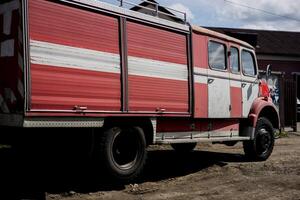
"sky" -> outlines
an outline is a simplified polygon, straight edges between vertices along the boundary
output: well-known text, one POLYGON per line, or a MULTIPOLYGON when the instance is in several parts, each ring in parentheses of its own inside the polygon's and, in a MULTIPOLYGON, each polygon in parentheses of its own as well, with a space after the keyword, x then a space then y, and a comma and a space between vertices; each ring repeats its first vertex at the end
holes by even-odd
MULTIPOLYGON (((187 13, 188 21, 194 24, 202 26, 218 27, 239 28, 272 30, 289 31, 300 31, 300 0, 157 0, 157 2, 164 6, 170 7, 187 13)), ((112 3, 114 3, 118 0, 101 0, 112 3)), ((125 1, 137 2, 141 2, 141 0, 127 0, 125 1)))

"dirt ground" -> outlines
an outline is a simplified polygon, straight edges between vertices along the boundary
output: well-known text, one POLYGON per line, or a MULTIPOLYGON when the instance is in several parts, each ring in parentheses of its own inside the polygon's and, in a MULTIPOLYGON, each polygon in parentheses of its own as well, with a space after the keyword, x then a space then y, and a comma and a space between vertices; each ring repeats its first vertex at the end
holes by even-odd
MULTIPOLYGON (((149 149, 147 167, 142 178, 135 183, 124 185, 101 183, 101 180, 95 183, 92 171, 88 165, 83 165, 81 161, 73 160, 72 165, 57 162, 53 160, 49 159, 42 164, 52 168, 46 169, 39 165, 35 166, 29 165, 31 170, 26 176, 21 175, 23 182, 15 179, 19 183, 19 187, 13 186, 19 189, 18 198, 28 199, 67 200, 108 200, 112 199, 133 200, 187 199, 191 200, 195 199, 199 200, 206 199, 212 200, 237 199, 254 199, 275 200, 279 199, 294 200, 300 200, 300 135, 293 134, 289 134, 288 137, 277 139, 272 155, 266 162, 249 162, 244 159, 241 143, 231 147, 218 144, 214 145, 208 144, 199 144, 194 152, 184 155, 180 155, 175 152, 168 146, 154 146, 149 149), (44 169, 42 172, 37 172, 37 168, 44 169), (37 184, 28 184, 33 181, 37 184), (33 173, 36 178, 32 178, 33 173)), ((19 177, 20 173, 24 173, 24 167, 20 172, 17 171, 9 172, 19 177)))

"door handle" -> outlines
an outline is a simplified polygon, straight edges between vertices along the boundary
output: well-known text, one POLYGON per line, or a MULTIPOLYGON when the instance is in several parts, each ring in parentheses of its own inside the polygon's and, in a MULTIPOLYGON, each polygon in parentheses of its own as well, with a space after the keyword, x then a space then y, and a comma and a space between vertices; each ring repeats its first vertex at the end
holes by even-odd
POLYGON ((214 79, 210 78, 208 78, 208 84, 210 84, 214 82, 214 79))
POLYGON ((86 106, 81 106, 75 105, 73 109, 74 110, 78 112, 80 112, 84 111, 88 109, 86 106))
POLYGON ((243 89, 247 84, 245 83, 243 83, 241 85, 243 89))
POLYGON ((156 108, 156 112, 161 113, 165 112, 167 110, 163 108, 156 108))

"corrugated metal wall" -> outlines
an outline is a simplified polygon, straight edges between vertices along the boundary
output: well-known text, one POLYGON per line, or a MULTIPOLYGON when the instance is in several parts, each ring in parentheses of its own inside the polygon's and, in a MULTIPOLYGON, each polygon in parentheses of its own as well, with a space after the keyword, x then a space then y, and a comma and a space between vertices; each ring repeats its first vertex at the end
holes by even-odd
POLYGON ((119 42, 119 28, 118 19, 113 17, 52 2, 43 0, 29 0, 29 7, 31 68, 31 109, 38 109, 63 110, 72 110, 76 105, 86 107, 90 110, 101 111, 120 111, 121 107, 121 96, 119 42))
POLYGON ((129 80, 128 84, 129 90, 129 111, 142 111, 155 112, 161 109, 165 110, 165 112, 183 112, 187 113, 189 108, 188 85, 187 47, 187 42, 186 35, 173 32, 129 21, 127 24, 128 42, 128 66, 129 80))
POLYGON ((187 35, 147 24, 143 24, 127 20, 125 27, 127 34, 121 46, 127 47, 125 52, 128 62, 124 62, 123 76, 121 76, 120 35, 120 20, 116 17, 43 0, 29 0, 30 44, 31 110, 45 110, 70 111, 76 106, 87 107, 87 111, 121 111, 121 102, 131 112, 141 112, 154 113, 158 112, 173 113, 189 113, 189 95, 187 39, 187 35), (126 71, 128 69, 128 78, 124 78, 126 71), (121 96, 128 94, 128 99, 121 96), (127 85, 121 86, 122 81, 127 85))

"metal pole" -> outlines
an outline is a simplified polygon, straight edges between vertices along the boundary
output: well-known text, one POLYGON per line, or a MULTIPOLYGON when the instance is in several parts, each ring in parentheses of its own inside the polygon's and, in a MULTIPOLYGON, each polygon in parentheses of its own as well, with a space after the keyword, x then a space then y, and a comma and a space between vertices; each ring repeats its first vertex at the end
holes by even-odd
POLYGON ((120 0, 120 7, 123 7, 123 0, 120 0))
POLYGON ((159 16, 159 5, 157 3, 155 6, 156 14, 156 16, 159 16))

